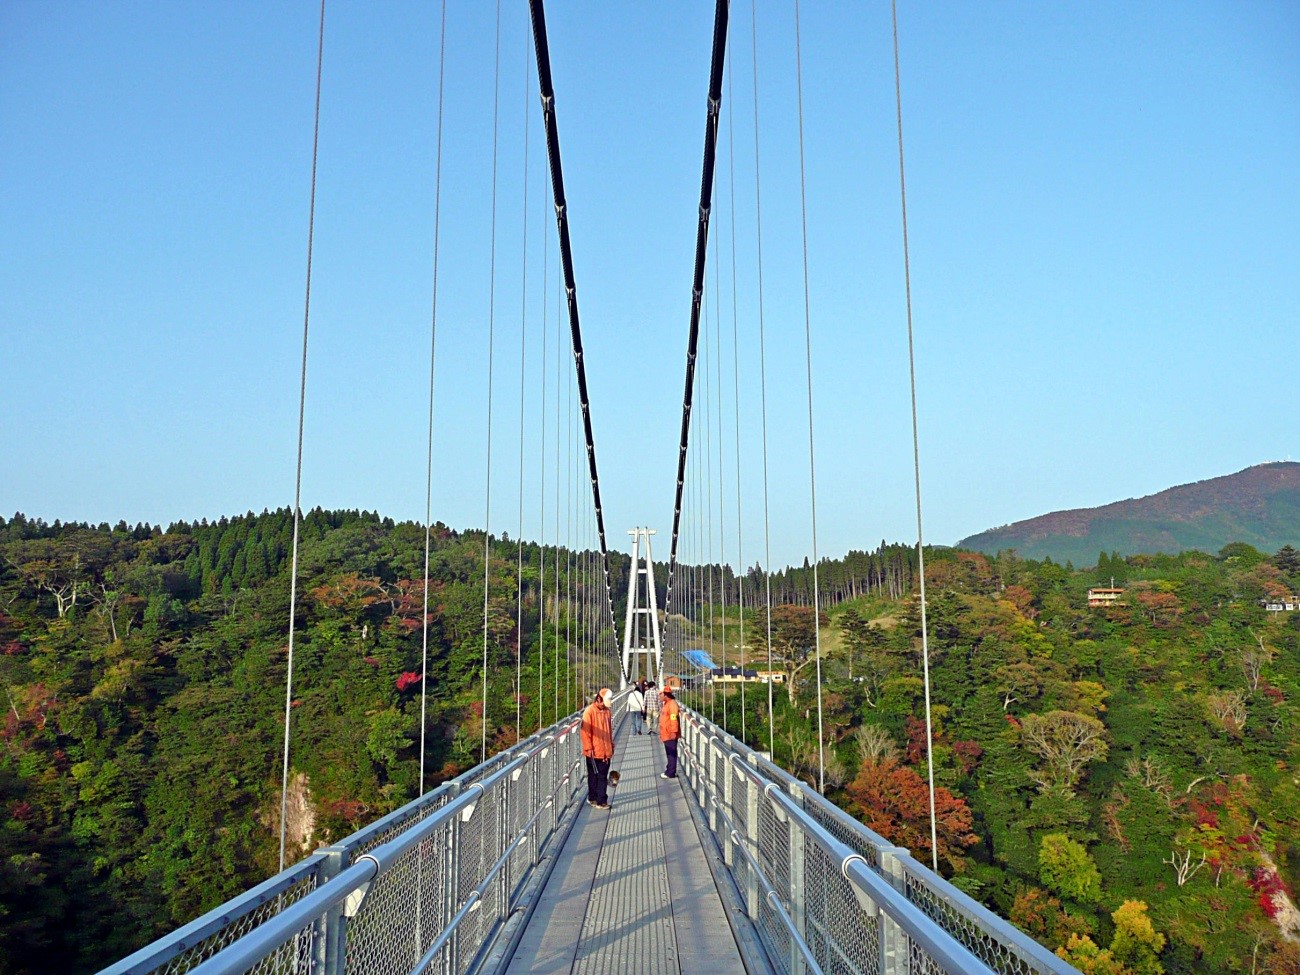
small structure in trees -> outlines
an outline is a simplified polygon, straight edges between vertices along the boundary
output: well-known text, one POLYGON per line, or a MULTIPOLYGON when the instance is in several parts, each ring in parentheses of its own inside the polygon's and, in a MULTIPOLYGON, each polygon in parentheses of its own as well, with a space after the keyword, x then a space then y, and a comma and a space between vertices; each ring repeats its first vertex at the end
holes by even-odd
POLYGON ((1121 588, 1111 587, 1096 587, 1088 589, 1088 607, 1109 607, 1121 604, 1121 598, 1125 590, 1121 588))
POLYGON ((709 681, 716 684, 735 683, 784 683, 785 675, 783 671, 769 670, 756 670, 734 666, 710 668, 707 672, 709 681))
POLYGON ((1259 600, 1259 604, 1268 612, 1289 612, 1300 611, 1300 596, 1291 595, 1272 596, 1259 600))

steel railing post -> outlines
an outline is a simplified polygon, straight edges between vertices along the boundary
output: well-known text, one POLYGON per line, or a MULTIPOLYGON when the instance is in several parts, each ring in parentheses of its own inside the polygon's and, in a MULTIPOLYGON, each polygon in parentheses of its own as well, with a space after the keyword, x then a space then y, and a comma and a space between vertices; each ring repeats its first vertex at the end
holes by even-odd
POLYGON ((697 757, 697 766, 695 784, 697 802, 705 812, 706 818, 715 834, 719 827, 713 810, 713 803, 717 800, 719 793, 719 784, 716 780, 716 751, 711 741, 700 726, 696 725, 693 728, 693 749, 697 757))
MULTIPOLYGON (((791 920, 798 937, 806 942, 806 888, 805 865, 805 832, 801 825, 792 819, 788 824, 790 857, 788 902, 791 920)), ((804 958, 797 945, 792 942, 790 950, 790 972, 794 975, 802 975, 807 967, 804 958)), ((802 785, 796 782, 788 785, 788 793, 796 805, 801 809, 805 807, 802 785)))
MULTIPOLYGON (((755 778, 744 775, 746 806, 746 833, 749 844, 757 859, 761 862, 761 853, 759 823, 759 787, 755 778)), ((750 868, 746 887, 747 909, 750 916, 757 924, 759 920, 759 889, 758 878, 750 868)), ((735 774, 728 768, 727 773, 729 778, 735 774)), ((752 755, 749 760, 753 762, 752 755)))
POLYGON ((707 758, 708 754, 707 743, 701 734, 697 724, 693 721, 687 721, 683 733, 691 761, 683 767, 696 802, 707 811, 704 801, 705 787, 704 775, 707 770, 707 758))
MULTIPOLYGON (((511 806, 514 798, 515 784, 509 776, 500 782, 504 794, 501 801, 497 803, 496 828, 496 841, 491 862, 495 862, 504 855, 506 848, 511 841, 510 832, 511 806)), ((497 892, 497 900, 495 911, 498 919, 506 913, 509 896, 511 867, 508 859, 497 875, 495 885, 497 892)))
MULTIPOLYGON (((457 852, 461 817, 453 816, 446 824, 443 851, 443 902, 441 906, 441 929, 446 930, 458 908, 459 888, 459 873, 457 852)), ((442 968, 444 975, 453 975, 459 971, 457 960, 459 936, 454 932, 448 943, 442 951, 442 968)), ((461 791, 459 783, 452 782, 448 800, 457 798, 461 791)))
MULTIPOLYGON (((341 904, 329 910, 315 922, 313 953, 313 970, 326 975, 343 975, 346 952, 346 920, 341 904)), ((326 856, 318 880, 318 886, 337 876, 347 866, 344 862, 345 850, 336 846, 318 851, 326 856)))
MULTIPOLYGON (((530 788, 530 808, 534 810, 540 810, 544 797, 544 777, 542 773, 544 759, 537 755, 534 759, 535 767, 530 788)), ((531 867, 535 870, 540 860, 541 832, 540 834, 542 816, 539 815, 532 825, 532 837, 530 841, 532 847, 531 860, 531 867)))
POLYGON ((715 833, 721 828, 715 816, 709 814, 713 805, 720 797, 722 783, 718 781, 716 770, 718 754, 718 750, 704 727, 696 725, 694 735, 699 757, 699 777, 697 781, 697 799, 706 814, 706 818, 715 833))
POLYGON ((561 763, 560 743, 553 740, 544 759, 546 763, 546 783, 543 787, 542 792, 548 791, 552 798, 550 812, 539 819, 539 831, 543 819, 547 824, 544 835, 540 834, 537 845, 539 858, 542 845, 549 842, 554 832, 558 818, 558 809, 560 802, 559 790, 561 785, 561 775, 557 771, 561 763))
MULTIPOLYGON (((736 780, 736 773, 733 769, 729 756, 723 756, 721 781, 717 783, 714 793, 715 802, 721 802, 723 811, 730 815, 733 811, 736 780)), ((724 863, 734 874, 735 866, 735 851, 733 838, 728 830, 723 830, 723 845, 724 863)), ((718 775, 718 762, 715 756, 711 766, 711 773, 715 780, 718 775)), ((715 819, 721 815, 715 804, 714 810, 715 820, 715 834, 720 828, 722 824, 715 819)))
MULTIPOLYGON (((910 949, 909 940, 905 932, 884 910, 877 913, 879 927, 880 975, 907 975, 910 969, 910 949)), ((879 864, 879 873, 896 889, 903 893, 905 885, 902 865, 896 853, 907 852, 896 847, 878 848, 879 864)))
POLYGON ((701 757, 700 762, 699 801, 706 814, 707 819, 715 834, 724 827, 716 816, 708 815, 716 803, 722 799, 726 781, 718 778, 717 768, 720 752, 704 728, 700 727, 697 731, 701 757))

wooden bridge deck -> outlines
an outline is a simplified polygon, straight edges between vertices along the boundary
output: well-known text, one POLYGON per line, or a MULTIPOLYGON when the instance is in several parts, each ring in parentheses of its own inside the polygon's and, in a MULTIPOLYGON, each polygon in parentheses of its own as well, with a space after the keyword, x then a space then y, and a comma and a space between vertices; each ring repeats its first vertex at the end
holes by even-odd
POLYGON ((751 948, 748 971, 736 938, 757 945, 734 897, 723 898, 730 882, 723 873, 715 883, 716 845, 698 832, 683 779, 659 779, 664 767, 664 749, 654 734, 635 735, 629 721, 620 728, 613 765, 622 775, 619 786, 610 790, 611 810, 583 806, 552 871, 507 968, 507 975, 677 975, 699 972, 720 975, 768 975, 766 966, 758 967, 751 948))

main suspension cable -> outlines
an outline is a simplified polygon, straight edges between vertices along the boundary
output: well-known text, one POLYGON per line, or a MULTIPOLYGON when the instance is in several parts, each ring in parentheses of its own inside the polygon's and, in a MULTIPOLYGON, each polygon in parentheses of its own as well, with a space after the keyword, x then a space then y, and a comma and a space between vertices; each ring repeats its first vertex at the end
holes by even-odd
POLYGON ((699 207, 690 321, 672 530, 665 603, 666 609, 671 603, 677 555, 685 471, 686 467, 699 330, 699 321, 704 294, 704 279, 715 164, 718 123, 722 97, 722 83, 729 13, 729 0, 717 0, 716 4, 699 207))
POLYGON ((296 602, 301 514, 302 463, 305 419, 305 408, 314 234, 314 217, 316 194, 325 11, 325 0, 321 0, 319 20, 310 198, 300 384, 291 569, 291 583, 287 658, 279 847, 279 870, 285 867, 287 827, 287 813, 296 618, 296 602))
POLYGON ((531 17, 554 203, 556 216, 575 368, 586 443, 587 457, 603 567, 606 602, 611 627, 615 624, 608 551, 594 444, 569 230, 567 203, 564 187, 544 6, 542 0, 529 0, 531 17))

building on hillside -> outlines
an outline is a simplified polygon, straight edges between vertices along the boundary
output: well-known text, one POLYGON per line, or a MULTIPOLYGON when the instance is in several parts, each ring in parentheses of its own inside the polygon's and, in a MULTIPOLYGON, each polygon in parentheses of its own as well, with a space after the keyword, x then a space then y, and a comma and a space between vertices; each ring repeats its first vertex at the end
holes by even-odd
POLYGON ((1279 597, 1269 597, 1258 601, 1268 612, 1289 612, 1300 611, 1300 596, 1290 595, 1279 597))
POLYGON ((783 683, 785 677, 784 673, 779 671, 762 671, 732 667, 714 667, 709 672, 709 680, 713 683, 783 683))
POLYGON ((1109 587, 1097 587, 1088 589, 1088 607, 1109 607, 1121 604, 1121 597, 1125 590, 1121 588, 1109 587))

